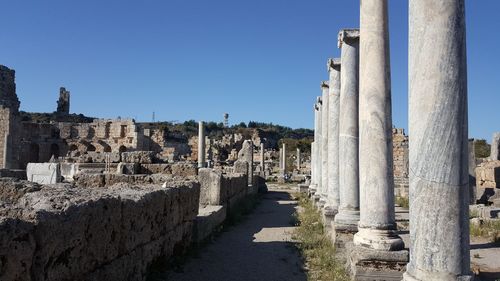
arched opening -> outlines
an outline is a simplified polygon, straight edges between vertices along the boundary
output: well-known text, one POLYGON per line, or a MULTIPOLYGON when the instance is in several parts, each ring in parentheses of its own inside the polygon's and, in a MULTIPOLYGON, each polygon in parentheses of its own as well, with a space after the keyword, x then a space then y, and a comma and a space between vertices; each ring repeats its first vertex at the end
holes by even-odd
POLYGON ((96 147, 94 145, 90 144, 87 146, 87 150, 88 152, 92 152, 96 151, 96 147))
POLYGON ((126 147, 122 145, 122 146, 119 147, 119 152, 122 153, 127 151, 127 148, 126 147))
POLYGON ((38 163, 39 161, 39 145, 35 143, 30 144, 29 161, 31 163, 38 163))
POLYGON ((73 144, 69 146, 69 151, 72 152, 78 150, 78 146, 74 144, 73 144))
POLYGON ((54 143, 55 144, 51 144, 50 151, 50 157, 52 157, 52 156, 56 159, 60 156, 60 152, 59 147, 58 145, 54 143))

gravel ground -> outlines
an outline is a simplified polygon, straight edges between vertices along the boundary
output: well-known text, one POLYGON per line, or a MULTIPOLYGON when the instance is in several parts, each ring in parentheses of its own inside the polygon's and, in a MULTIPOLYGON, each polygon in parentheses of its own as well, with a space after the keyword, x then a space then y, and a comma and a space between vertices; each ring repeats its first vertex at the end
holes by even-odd
POLYGON ((263 198, 261 202, 253 212, 241 222, 220 235, 215 241, 201 249, 199 255, 189 259, 180 270, 166 272, 165 280, 182 281, 234 281, 238 280, 275 281, 307 281, 306 275, 302 270, 303 264, 297 251, 291 243, 291 234, 295 228, 290 225, 291 217, 297 207, 297 202, 290 199, 289 193, 284 190, 270 190, 263 198))

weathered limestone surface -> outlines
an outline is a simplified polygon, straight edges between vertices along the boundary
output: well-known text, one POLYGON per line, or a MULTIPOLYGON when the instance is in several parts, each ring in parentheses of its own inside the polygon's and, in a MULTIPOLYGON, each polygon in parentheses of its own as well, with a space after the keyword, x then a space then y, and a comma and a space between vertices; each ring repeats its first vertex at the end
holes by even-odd
POLYGON ((139 168, 139 174, 169 174, 175 176, 188 177, 197 175, 197 168, 195 164, 189 163, 171 163, 167 164, 141 164, 139 168))
POLYGON ((340 31, 338 38, 338 42, 341 52, 342 70, 340 74, 341 78, 339 129, 339 161, 341 164, 339 168, 340 203, 339 212, 335 217, 335 228, 339 231, 343 230, 347 231, 356 232, 360 214, 359 207, 359 128, 359 110, 358 106, 359 94, 359 29, 347 29, 340 31))
POLYGON ((321 116, 321 144, 320 148, 321 158, 321 188, 320 193, 321 197, 320 200, 320 204, 322 207, 326 204, 328 193, 328 144, 329 140, 328 135, 328 114, 329 106, 328 108, 329 100, 329 81, 323 81, 321 84, 322 93, 321 116))
POLYGON ((340 78, 341 66, 340 59, 329 59, 327 64, 330 76, 329 83, 329 114, 328 116, 329 120, 328 133, 329 137, 328 148, 328 196, 326 209, 331 209, 333 213, 338 212, 340 202, 339 171, 339 124, 340 102, 341 76, 340 78))
POLYGON ((477 187, 482 188, 500 188, 500 161, 490 161, 480 164, 475 170, 477 187))
POLYGON ((149 164, 154 163, 155 157, 155 153, 152 151, 135 151, 133 152, 127 152, 121 153, 122 162, 129 163, 140 163, 149 164))
POLYGON ((61 114, 69 114, 70 110, 70 92, 68 91, 63 87, 61 87, 60 90, 59 98, 57 104, 57 109, 56 113, 61 114))
POLYGON ((65 188, 44 185, 41 189, 32 189, 27 191, 7 208, 0 206, 0 260, 2 261, 1 280, 48 280, 145 280, 146 270, 156 259, 182 253, 191 242, 193 222, 198 211, 199 185, 193 181, 171 185, 171 188, 163 188, 158 185, 146 186, 118 186, 108 189, 65 188))
POLYGON ((207 168, 204 168, 199 170, 198 178, 201 186, 200 197, 200 206, 215 205, 220 205, 227 206, 234 196, 240 197, 246 195, 248 190, 247 183, 247 177, 243 174, 223 174, 219 171, 207 168))
POLYGON ((410 233, 411 237, 410 260, 404 280, 470 280, 469 227, 468 204, 469 200, 468 183, 468 127, 467 104, 467 81, 465 15, 465 0, 434 1, 430 0, 409 0, 409 112, 410 160, 410 233))
MULTIPOLYGON (((247 171, 248 172, 244 173, 248 175, 248 185, 253 185, 253 142, 250 140, 245 140, 243 143, 241 150, 238 153, 238 159, 235 163, 235 169, 236 167, 238 162, 243 162, 247 163, 247 171)), ((241 171, 237 171, 240 172, 241 174, 241 171)))
POLYGON ((393 134, 392 132, 393 142, 393 162, 395 191, 395 195, 398 196, 408 198, 409 194, 409 183, 408 179, 409 171, 409 141, 408 136, 405 135, 404 129, 393 128, 393 134))
POLYGON ((360 145, 359 158, 360 180, 360 202, 361 210, 359 226, 359 231, 354 237, 354 243, 359 246, 386 251, 402 250, 404 246, 403 242, 396 233, 394 199, 392 124, 391 97, 391 88, 389 50, 388 15, 387 0, 369 1, 361 1, 360 20, 360 67, 359 120, 360 145))
POLYGON ((53 184, 61 182, 61 178, 60 163, 29 163, 27 167, 27 179, 32 182, 35 182, 41 184, 53 184))

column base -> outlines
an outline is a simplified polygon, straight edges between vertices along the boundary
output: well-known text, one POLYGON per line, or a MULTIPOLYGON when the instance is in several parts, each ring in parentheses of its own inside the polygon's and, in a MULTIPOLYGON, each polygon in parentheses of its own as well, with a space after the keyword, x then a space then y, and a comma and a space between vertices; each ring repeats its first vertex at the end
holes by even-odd
POLYGON ((409 267, 403 275, 403 281, 471 281, 475 278, 471 275, 456 275, 451 273, 437 272, 429 272, 420 270, 415 274, 419 276, 417 277, 414 276, 409 272, 412 271, 409 267))
POLYGON ((332 235, 332 224, 336 214, 337 214, 337 210, 329 205, 327 203, 322 210, 322 220, 325 228, 328 234, 332 235))
POLYGON ((358 210, 350 210, 340 209, 338 214, 335 217, 334 222, 334 226, 337 232, 345 232, 356 233, 358 230, 358 223, 360 219, 360 211, 358 210))
POLYGON ((358 233, 355 234, 353 241, 356 246, 360 246, 365 248, 384 251, 399 251, 404 249, 404 243, 402 239, 398 236, 395 230, 383 230, 370 228, 358 227, 358 233))
POLYGON ((403 277, 409 258, 409 253, 407 250, 395 251, 385 251, 370 249, 359 246, 354 246, 350 254, 350 269, 353 279, 359 281, 400 281, 403 277))
POLYGON ((320 198, 317 206, 322 209, 323 208, 324 208, 327 202, 325 197, 323 196, 325 195, 320 195, 320 198))

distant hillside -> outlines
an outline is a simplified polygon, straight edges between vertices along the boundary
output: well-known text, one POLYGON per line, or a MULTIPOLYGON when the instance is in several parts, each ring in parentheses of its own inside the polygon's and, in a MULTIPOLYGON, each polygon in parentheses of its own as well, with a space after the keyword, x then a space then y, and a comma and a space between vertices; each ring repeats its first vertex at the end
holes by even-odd
MULTIPOLYGON (((227 134, 241 133, 246 138, 250 138, 256 130, 262 138, 263 137, 274 140, 277 145, 279 140, 286 139, 288 143, 293 144, 291 148, 299 147, 304 151, 310 151, 310 144, 313 139, 314 131, 310 129, 294 129, 287 127, 270 123, 265 123, 251 121, 247 123, 242 122, 224 129, 223 123, 209 122, 205 122, 206 134, 207 136, 217 138, 227 134)), ((189 120, 182 123, 165 122, 147 123, 141 123, 142 126, 152 128, 165 129, 168 136, 177 136, 181 135, 190 138, 198 135, 198 123, 193 120, 189 120)))

